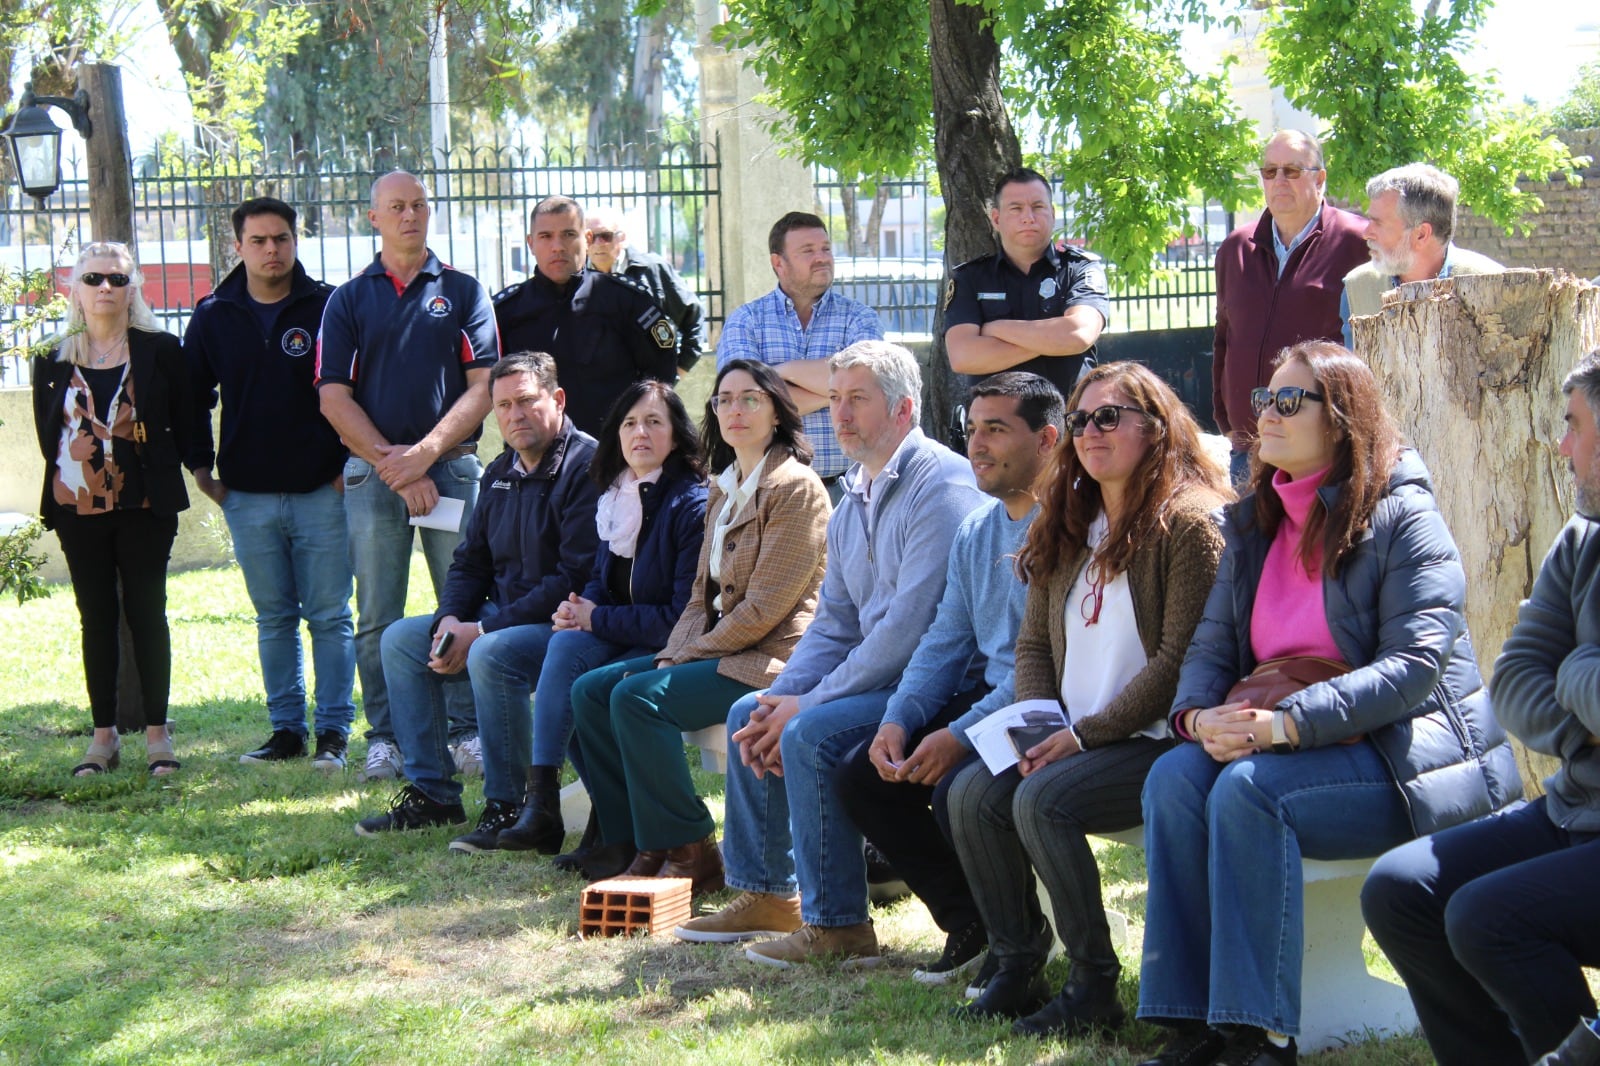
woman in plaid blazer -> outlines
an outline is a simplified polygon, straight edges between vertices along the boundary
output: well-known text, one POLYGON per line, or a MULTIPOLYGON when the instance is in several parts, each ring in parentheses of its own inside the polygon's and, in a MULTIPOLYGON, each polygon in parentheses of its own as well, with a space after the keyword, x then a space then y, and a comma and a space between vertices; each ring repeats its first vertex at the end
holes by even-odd
POLYGON ((782 379, 766 364, 734 359, 721 369, 708 404, 703 435, 713 478, 694 594, 664 649, 653 656, 621 662, 584 674, 572 691, 578 738, 602 840, 578 862, 586 877, 615 875, 691 877, 696 892, 720 890, 724 874, 710 813, 694 790, 680 734, 725 722, 730 704, 750 692, 768 687, 782 669, 814 613, 825 562, 825 530, 831 508, 825 486, 809 466, 812 450, 801 430, 801 417, 782 379))

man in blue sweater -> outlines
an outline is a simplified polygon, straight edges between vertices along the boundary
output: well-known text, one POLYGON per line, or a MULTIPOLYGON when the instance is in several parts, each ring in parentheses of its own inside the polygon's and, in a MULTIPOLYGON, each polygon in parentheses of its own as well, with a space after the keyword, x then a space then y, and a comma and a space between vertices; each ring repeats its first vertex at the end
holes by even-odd
POLYGON ((728 714, 730 744, 739 748, 740 762, 729 766, 724 841, 727 882, 744 892, 720 912, 689 921, 675 932, 690 941, 733 942, 774 934, 782 938, 746 950, 751 960, 784 967, 811 957, 838 956, 859 967, 880 961, 868 903, 863 842, 830 786, 833 769, 852 748, 874 734, 912 653, 930 625, 944 589, 946 567, 956 529, 982 500, 968 463, 918 430, 921 384, 918 365, 907 349, 882 341, 864 339, 831 356, 828 382, 830 417, 840 446, 854 464, 843 477, 844 495, 827 526, 827 569, 815 618, 771 688, 737 701, 728 714))
POLYGON ((503 358, 490 370, 491 402, 506 448, 485 470, 477 500, 453 559, 435 614, 405 618, 386 629, 382 642, 382 667, 391 697, 392 720, 408 781, 388 812, 364 819, 355 827, 358 836, 463 823, 462 791, 449 750, 447 690, 470 694, 471 711, 501 726, 483 749, 485 806, 475 831, 451 841, 451 850, 473 852, 495 849, 500 831, 515 822, 531 762, 531 692, 539 676, 552 632, 551 616, 572 592, 582 589, 593 566, 598 543, 595 515, 599 489, 587 474, 597 443, 568 419, 552 355, 524 351, 503 358))
POLYGON ((914 651, 873 739, 854 748, 835 772, 834 783, 848 816, 922 900, 948 939, 940 959, 912 975, 922 983, 945 983, 981 956, 987 941, 977 908, 949 839, 944 797, 957 769, 976 756, 964 729, 1013 701, 1014 647, 1027 592, 1016 573, 1015 558, 1039 509, 1032 489, 1062 434, 1065 402, 1053 383, 1037 374, 1012 371, 985 378, 972 387, 967 423, 968 454, 979 488, 993 498, 968 516, 957 531, 948 562, 945 590, 930 630, 914 651))
POLYGON ((332 287, 310 278, 296 256, 296 210, 280 200, 266 197, 246 201, 231 214, 240 263, 196 308, 183 341, 195 399, 193 449, 184 459, 199 488, 221 508, 256 615, 259 651, 271 736, 264 744, 239 758, 242 763, 265 763, 303 757, 306 752, 306 688, 299 631, 302 618, 309 629, 315 673, 315 767, 342 770, 353 718, 354 635, 349 602, 352 590, 342 479, 346 450, 320 411, 314 379, 314 342, 332 287), (221 448, 214 447, 212 412, 221 397, 221 448))

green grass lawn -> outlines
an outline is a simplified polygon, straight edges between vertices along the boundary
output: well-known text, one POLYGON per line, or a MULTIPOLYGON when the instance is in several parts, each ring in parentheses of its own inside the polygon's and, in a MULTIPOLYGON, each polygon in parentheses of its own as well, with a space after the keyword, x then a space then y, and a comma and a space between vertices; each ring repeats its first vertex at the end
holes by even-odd
MULTIPOLYGON (((874 912, 888 963, 870 975, 842 975, 816 966, 780 972, 746 963, 738 949, 640 938, 581 942, 576 936, 579 881, 538 856, 449 854, 443 829, 371 841, 353 835, 355 818, 383 807, 392 790, 296 765, 246 768, 236 758, 267 736, 248 601, 236 569, 174 575, 169 586, 175 661, 172 708, 182 772, 156 782, 145 776, 142 740, 129 737, 122 770, 87 781, 66 776, 86 745, 89 726, 70 590, 27 605, 0 604, 0 627, 10 646, 0 683, 0 1063, 594 1063, 804 1062, 1129 1064, 1156 1046, 1157 1031, 1137 1024, 1115 1041, 1039 1042, 1008 1038, 1004 1026, 955 1023, 947 1016, 959 993, 913 984, 910 969, 935 954, 943 940, 919 904, 907 900, 874 912)), ((1142 854, 1106 844, 1107 901, 1138 922, 1144 899, 1142 854)), ((1307 1058, 1320 1066, 1399 1066, 1430 1061, 1420 1040, 1405 1039, 1307 1058)), ((429 607, 421 563, 412 567, 412 610, 429 607)), ((1129 954, 1122 993, 1134 1001, 1138 958, 1129 954)), ((720 816, 721 780, 708 774, 701 782, 720 816)), ((482 786, 468 783, 467 806, 475 817, 482 786)))

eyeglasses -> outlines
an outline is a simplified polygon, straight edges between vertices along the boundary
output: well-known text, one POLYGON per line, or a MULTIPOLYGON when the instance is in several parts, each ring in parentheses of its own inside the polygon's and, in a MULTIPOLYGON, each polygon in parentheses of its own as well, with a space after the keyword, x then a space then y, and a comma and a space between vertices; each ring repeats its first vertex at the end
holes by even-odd
POLYGON ((1320 172, 1323 168, 1319 167, 1279 166, 1263 166, 1259 168, 1259 173, 1263 181, 1270 181, 1275 179, 1280 175, 1289 181, 1298 180, 1303 174, 1320 172))
POLYGON ((97 288, 108 281, 113 288, 123 288, 130 284, 130 275, 123 273, 114 273, 86 272, 80 276, 80 280, 87 286, 97 288))
POLYGON ((1120 424, 1122 412, 1126 411, 1137 415, 1149 417, 1147 413, 1137 408, 1120 405, 1108 404, 1096 408, 1091 411, 1077 410, 1066 413, 1064 421, 1066 429, 1072 437, 1082 437, 1091 421, 1102 432, 1108 433, 1117 429, 1120 424))
POLYGON ((615 231, 607 230, 590 230, 590 240, 598 242, 612 242, 616 237, 615 231))
POLYGON ((721 413, 731 412, 736 407, 746 413, 755 413, 771 398, 764 392, 750 391, 734 395, 717 394, 712 397, 711 402, 714 411, 721 413))
POLYGON ((1252 390, 1250 396, 1250 403, 1258 418, 1270 407, 1274 407, 1281 417, 1291 417, 1298 413, 1304 400, 1324 402, 1326 398, 1321 394, 1296 386, 1284 386, 1275 392, 1265 387, 1258 387, 1252 390))
POLYGON ((1099 562, 1095 561, 1090 563, 1085 572, 1085 578, 1089 586, 1089 590, 1081 601, 1080 610, 1085 626, 1098 624, 1103 604, 1105 581, 1099 562))

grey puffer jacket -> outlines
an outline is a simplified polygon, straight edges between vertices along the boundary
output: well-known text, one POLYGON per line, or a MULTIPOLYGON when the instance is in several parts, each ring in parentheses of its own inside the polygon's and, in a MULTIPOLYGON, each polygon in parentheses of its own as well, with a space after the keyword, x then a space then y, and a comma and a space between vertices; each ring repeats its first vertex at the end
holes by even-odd
MULTIPOLYGON (((1413 829, 1420 837, 1500 810, 1521 798, 1521 781, 1507 738, 1494 717, 1473 653, 1463 614, 1466 583, 1459 552, 1437 508, 1427 470, 1416 452, 1408 449, 1401 454, 1365 534, 1337 577, 1322 575, 1328 625, 1344 661, 1354 667, 1346 675, 1305 688, 1277 705, 1294 720, 1302 748, 1325 746, 1366 733, 1405 797, 1413 829)), ((1219 705, 1233 684, 1256 667, 1249 636, 1256 591, 1271 542, 1254 527, 1254 495, 1236 503, 1225 524, 1225 553, 1201 621, 1184 659, 1173 712, 1219 705)), ((1332 511, 1340 486, 1319 489, 1324 505, 1332 511)))

